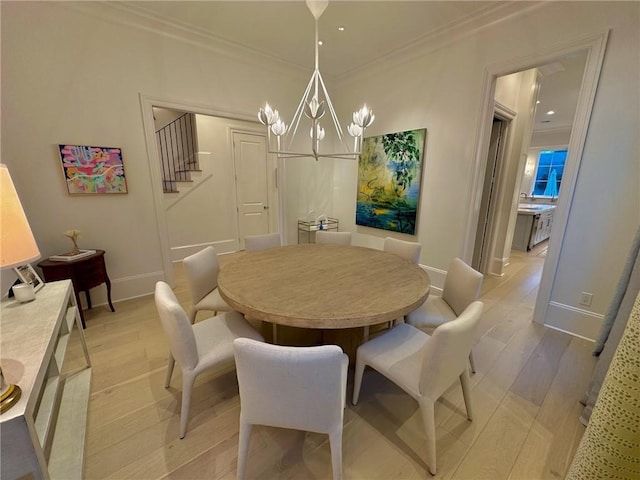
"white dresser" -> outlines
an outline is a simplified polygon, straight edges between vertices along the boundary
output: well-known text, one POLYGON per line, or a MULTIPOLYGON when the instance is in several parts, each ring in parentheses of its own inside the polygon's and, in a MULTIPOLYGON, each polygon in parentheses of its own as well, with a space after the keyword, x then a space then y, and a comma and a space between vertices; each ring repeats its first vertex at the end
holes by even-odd
POLYGON ((91 377, 90 361, 72 284, 70 279, 46 284, 36 295, 36 300, 23 305, 13 300, 2 302, 0 317, 0 365, 7 382, 19 385, 23 395, 16 404, 0 415, 0 479, 7 480, 22 478, 71 480, 82 478, 84 462, 85 437, 91 377))

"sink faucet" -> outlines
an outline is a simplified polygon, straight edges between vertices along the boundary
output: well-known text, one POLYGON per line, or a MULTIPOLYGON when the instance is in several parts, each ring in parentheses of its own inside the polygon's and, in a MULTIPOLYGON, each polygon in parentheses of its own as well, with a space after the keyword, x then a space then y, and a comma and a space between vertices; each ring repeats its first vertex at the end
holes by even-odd
POLYGON ((522 191, 520 195, 522 198, 523 196, 525 200, 527 198, 527 194, 523 192, 522 191))

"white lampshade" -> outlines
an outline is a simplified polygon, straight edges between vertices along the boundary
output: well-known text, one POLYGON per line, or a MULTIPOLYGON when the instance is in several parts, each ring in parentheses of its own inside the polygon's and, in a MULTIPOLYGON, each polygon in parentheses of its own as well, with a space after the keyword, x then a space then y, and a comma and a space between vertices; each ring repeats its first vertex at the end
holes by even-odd
POLYGON ((4 269, 25 264, 40 258, 40 253, 32 232, 6 165, 0 163, 0 268, 4 269))

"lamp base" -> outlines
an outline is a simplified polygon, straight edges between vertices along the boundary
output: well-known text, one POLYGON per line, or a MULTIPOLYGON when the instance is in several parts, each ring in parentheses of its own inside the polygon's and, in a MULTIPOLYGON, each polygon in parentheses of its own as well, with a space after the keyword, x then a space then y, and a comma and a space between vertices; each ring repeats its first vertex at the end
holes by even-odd
POLYGON ((19 386, 11 384, 7 387, 6 391, 3 392, 0 397, 0 413, 3 413, 17 403, 21 396, 21 390, 19 386))

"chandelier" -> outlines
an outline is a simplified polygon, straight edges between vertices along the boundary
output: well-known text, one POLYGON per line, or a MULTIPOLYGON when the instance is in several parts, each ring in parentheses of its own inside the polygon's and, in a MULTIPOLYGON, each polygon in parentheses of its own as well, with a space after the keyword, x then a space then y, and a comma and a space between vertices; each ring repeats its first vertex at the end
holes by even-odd
POLYGON ((315 19, 315 69, 300 101, 290 125, 286 125, 284 121, 280 118, 278 110, 273 109, 267 104, 259 110, 258 118, 261 123, 267 127, 269 153, 277 154, 279 158, 290 158, 313 157, 316 161, 320 158, 332 158, 357 159, 362 149, 362 142, 366 128, 372 124, 375 117, 372 111, 365 105, 358 111, 353 113, 353 121, 347 128, 348 133, 353 137, 353 150, 348 146, 319 69, 319 55, 318 20, 328 5, 328 0, 306 0, 306 4, 315 19), (337 153, 326 153, 320 151, 320 143, 325 137, 325 130, 320 124, 320 120, 325 114, 328 109, 339 143, 345 151, 337 153), (312 121, 309 133, 311 141, 311 151, 304 153, 291 150, 298 131, 303 114, 312 121))

